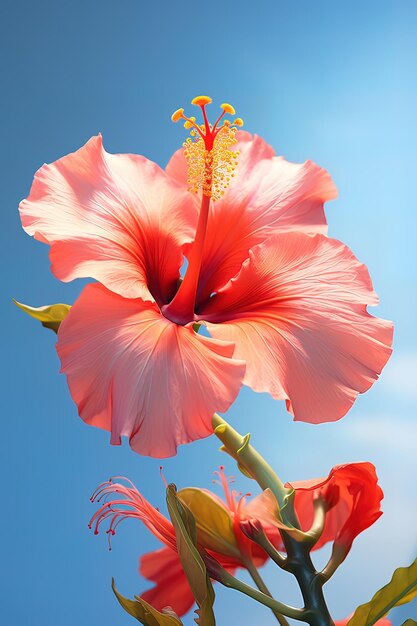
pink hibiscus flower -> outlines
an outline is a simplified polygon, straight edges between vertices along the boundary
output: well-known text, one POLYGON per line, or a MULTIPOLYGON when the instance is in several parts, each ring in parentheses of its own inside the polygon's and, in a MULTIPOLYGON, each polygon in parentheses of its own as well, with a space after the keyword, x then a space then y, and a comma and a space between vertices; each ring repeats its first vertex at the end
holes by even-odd
MULTIPOLYGON (((99 282, 84 289, 59 330, 57 348, 73 399, 84 422, 111 431, 111 443, 118 444, 127 435, 135 452, 160 457, 174 455, 178 445, 212 434, 211 414, 228 410, 243 384, 284 400, 295 419, 310 422, 335 421, 345 414, 359 393, 366 391, 376 379, 391 353, 392 325, 368 314, 366 306, 378 303, 367 270, 341 242, 327 238, 323 204, 337 195, 329 174, 311 162, 300 165, 287 162, 259 137, 235 130, 242 122, 220 122, 225 113, 235 114, 232 106, 224 103, 222 115, 213 126, 208 123, 205 108, 210 99, 203 96, 192 102, 201 106, 204 124, 196 126, 194 118, 184 118, 193 135, 172 158, 165 171, 142 156, 107 154, 98 135, 76 152, 38 170, 29 197, 19 205, 25 232, 50 245, 52 272, 63 281, 89 276, 99 282), (197 333, 195 323, 207 325, 211 338, 197 333), (183 281, 179 279, 185 253, 188 263, 183 281)), ((181 108, 172 119, 185 117, 181 108)))

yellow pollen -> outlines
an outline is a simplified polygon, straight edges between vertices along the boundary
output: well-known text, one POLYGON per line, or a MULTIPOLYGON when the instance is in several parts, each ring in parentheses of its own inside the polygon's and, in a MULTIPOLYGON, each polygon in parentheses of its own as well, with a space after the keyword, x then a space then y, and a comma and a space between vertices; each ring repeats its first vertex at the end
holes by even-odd
POLYGON ((192 105, 203 106, 212 102, 212 100, 210 97, 206 96, 196 96, 191 102, 192 105))
POLYGON ((231 115, 235 115, 235 110, 233 106, 228 103, 222 103, 220 108, 222 108, 225 112, 226 113, 231 115))
POLYGON ((176 123, 177 122, 184 117, 184 110, 183 108, 179 108, 172 114, 171 119, 172 121, 176 123))
POLYGON ((242 119, 243 118, 236 118, 233 122, 234 125, 240 127, 241 127, 245 124, 244 123, 242 119))
POLYGON ((236 129, 224 125, 214 140, 213 146, 211 150, 206 150, 204 139, 198 135, 193 138, 188 138, 184 143, 184 152, 188 166, 188 185, 189 191, 196 193, 201 189, 203 194, 212 198, 212 200, 217 200, 221 198, 230 182, 230 177, 233 176, 233 171, 236 167, 238 153, 230 148, 238 142, 235 137, 236 129))

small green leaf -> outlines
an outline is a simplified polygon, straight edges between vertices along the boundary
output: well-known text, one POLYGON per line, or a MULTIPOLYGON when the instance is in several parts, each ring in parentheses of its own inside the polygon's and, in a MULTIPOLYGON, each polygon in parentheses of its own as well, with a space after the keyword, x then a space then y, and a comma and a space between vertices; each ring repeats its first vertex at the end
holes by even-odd
POLYGON ((38 307, 32 307, 21 303, 13 299, 13 301, 19 308, 32 317, 41 322, 43 326, 52 330, 57 333, 59 327, 64 318, 66 317, 71 307, 70 305, 60 303, 38 307))
POLYGON ((371 601, 358 607, 352 617, 348 622, 348 626, 373 626, 378 620, 382 618, 393 608, 411 601, 417 596, 417 558, 410 566, 396 569, 390 582, 378 591, 373 597, 371 601))
POLYGON ((175 529, 178 553, 182 566, 198 606, 197 612, 198 616, 195 620, 199 626, 215 626, 215 619, 213 611, 213 606, 215 594, 203 560, 196 546, 196 527, 195 520, 191 512, 185 504, 178 499, 175 485, 170 484, 167 489, 167 504, 172 523, 175 529))
POLYGON ((182 626, 181 620, 173 615, 169 612, 159 612, 140 597, 135 596, 135 600, 128 599, 121 595, 116 589, 114 579, 112 579, 112 588, 114 593, 120 604, 125 610, 129 614, 134 617, 145 626, 182 626))
POLYGON ((417 622, 410 618, 409 618, 401 625, 404 626, 417 626, 417 622))

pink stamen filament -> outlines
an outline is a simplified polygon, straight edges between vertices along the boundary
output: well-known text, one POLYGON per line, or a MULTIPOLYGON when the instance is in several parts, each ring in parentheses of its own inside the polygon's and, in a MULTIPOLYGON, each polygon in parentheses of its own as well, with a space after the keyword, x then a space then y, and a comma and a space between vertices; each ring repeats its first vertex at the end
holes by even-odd
POLYGON ((175 532, 171 523, 158 511, 148 503, 134 487, 125 487, 123 484, 107 482, 100 485, 93 494, 91 501, 105 502, 95 513, 92 517, 89 523, 89 528, 94 528, 94 534, 98 534, 101 523, 109 519, 111 520, 107 532, 109 539, 109 548, 111 549, 110 538, 114 535, 119 524, 124 520, 130 518, 134 518, 142 521, 153 534, 164 543, 169 546, 175 548, 175 532), (123 496, 123 499, 117 499, 106 502, 107 497, 116 494, 123 496))
POLYGON ((234 477, 227 478, 224 470, 224 466, 220 466, 219 471, 213 473, 218 476, 220 480, 220 483, 223 488, 225 496, 225 499, 229 509, 234 513, 236 506, 235 498, 234 497, 235 491, 231 491, 229 485, 230 482, 234 482, 234 477))
POLYGON ((161 465, 160 467, 160 476, 165 487, 166 489, 168 486, 168 484, 165 478, 163 471, 163 467, 161 465))

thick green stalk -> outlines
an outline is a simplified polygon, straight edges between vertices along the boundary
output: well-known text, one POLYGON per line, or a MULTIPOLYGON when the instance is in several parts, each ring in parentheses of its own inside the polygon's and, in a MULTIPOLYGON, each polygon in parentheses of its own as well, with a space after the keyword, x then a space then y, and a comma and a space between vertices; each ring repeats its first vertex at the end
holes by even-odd
POLYGON ((222 418, 218 415, 214 414, 212 422, 215 435, 222 441, 224 450, 228 452, 249 475, 256 480, 263 490, 270 488, 276 499, 281 513, 283 521, 294 527, 299 528, 298 522, 291 506, 287 506, 291 496, 292 490, 286 488, 280 479, 268 464, 249 442, 249 435, 242 436, 234 429, 222 418))
POLYGON ((299 542, 284 532, 281 533, 288 557, 284 569, 292 573, 296 578, 300 588, 303 597, 306 614, 304 620, 311 626, 335 626, 327 607, 323 592, 323 588, 324 580, 321 574, 316 571, 310 556, 308 543, 299 542))

